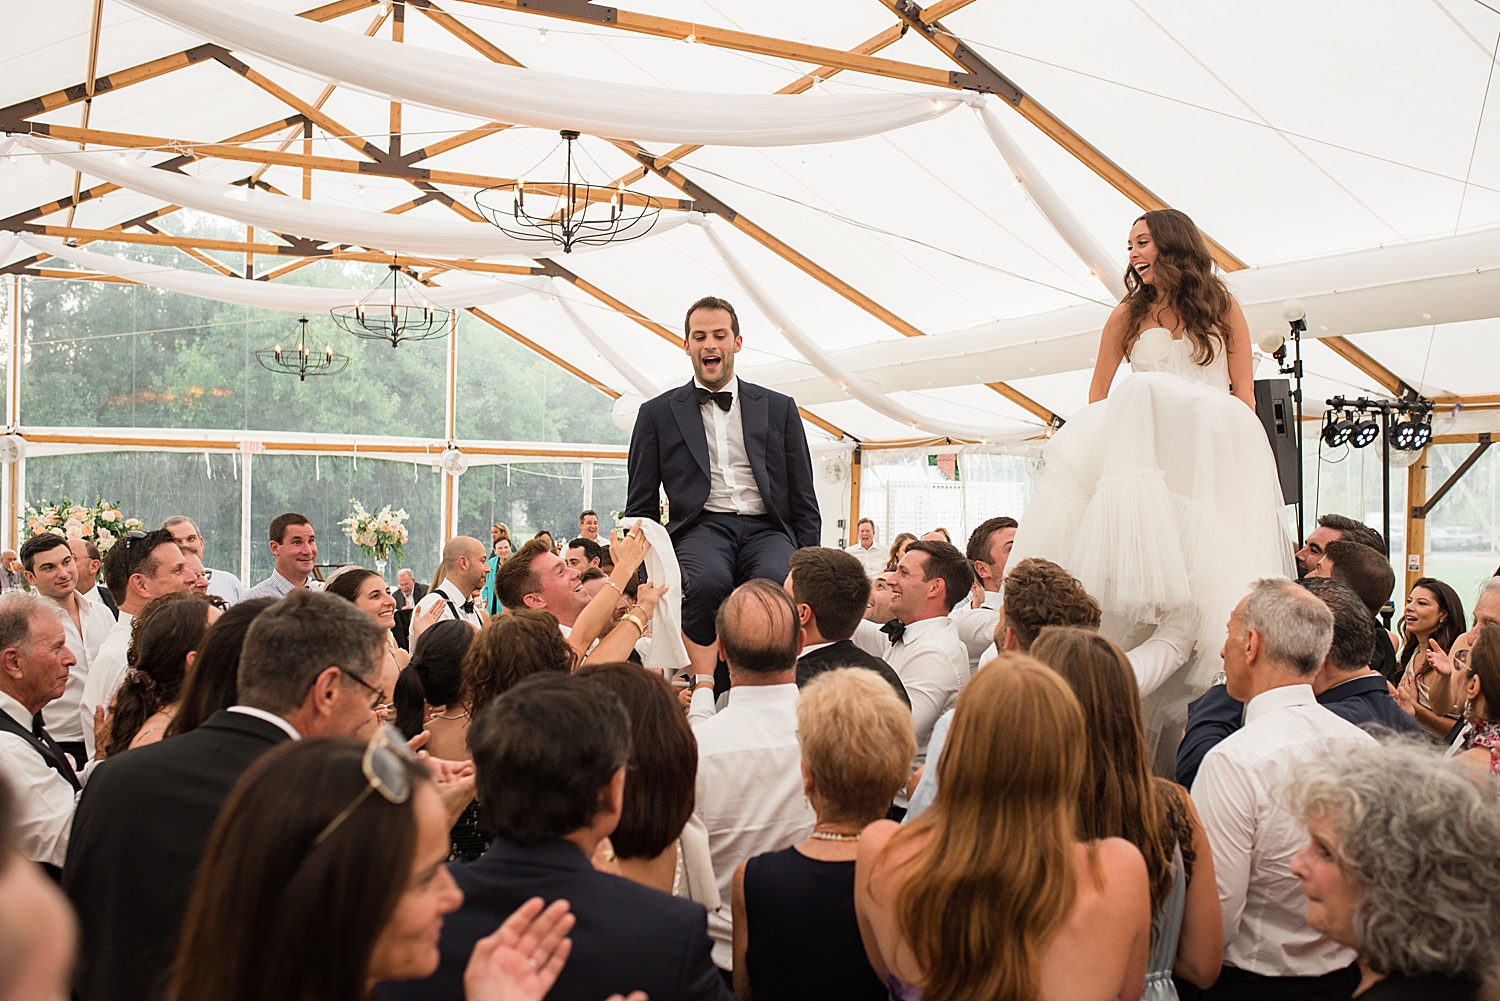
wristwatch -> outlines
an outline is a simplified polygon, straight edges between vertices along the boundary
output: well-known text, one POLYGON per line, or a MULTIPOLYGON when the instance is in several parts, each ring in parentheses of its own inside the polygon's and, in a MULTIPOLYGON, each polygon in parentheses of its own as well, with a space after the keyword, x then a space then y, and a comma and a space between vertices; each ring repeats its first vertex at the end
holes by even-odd
POLYGON ((694 676, 694 681, 693 686, 694 690, 703 685, 713 686, 715 681, 714 675, 708 674, 699 674, 694 676))

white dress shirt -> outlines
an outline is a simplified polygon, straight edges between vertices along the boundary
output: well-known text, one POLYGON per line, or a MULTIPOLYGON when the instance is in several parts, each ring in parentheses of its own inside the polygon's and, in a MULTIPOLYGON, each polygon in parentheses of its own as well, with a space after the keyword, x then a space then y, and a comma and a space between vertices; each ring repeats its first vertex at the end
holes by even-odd
POLYGON ((94 718, 95 709, 101 706, 108 706, 128 670, 127 657, 134 615, 121 610, 118 620, 101 645, 91 665, 79 702, 79 717, 88 756, 91 760, 95 753, 94 718))
POLYGON ((995 630, 1000 620, 1002 601, 1002 591, 985 591, 981 607, 971 608, 965 604, 951 612, 949 616, 957 629, 960 640, 968 652, 971 672, 979 667, 981 657, 994 643, 995 630))
POLYGON ((733 687, 726 708, 693 726, 699 753, 696 787, 696 812, 708 832, 710 851, 722 905, 707 914, 715 964, 725 970, 732 968, 730 886, 735 868, 749 857, 786 848, 805 839, 815 826, 815 815, 803 792, 796 715, 798 690, 795 684, 733 687))
POLYGON ((287 733, 291 740, 302 740, 300 732, 282 717, 259 708, 245 705, 235 705, 228 707, 226 711, 253 717, 271 723, 287 733))
MULTIPOLYGON (((46 763, 34 745, 14 733, 0 730, 0 771, 9 781, 14 791, 16 807, 15 838, 20 852, 33 861, 63 867, 77 795, 70 783, 46 763)), ((0 710, 6 713, 27 731, 31 731, 32 717, 19 702, 4 692, 0 692, 0 710)), ((80 782, 85 778, 85 772, 79 771, 80 782)))
MULTIPOLYGON (((244 598, 254 598, 269 597, 278 599, 286 596, 298 587, 282 575, 274 568, 270 576, 256 585, 246 594, 244 598)), ((304 582, 304 586, 308 586, 308 582, 304 582)))
POLYGON ((456 618, 460 621, 468 622, 476 627, 482 627, 483 623, 479 610, 479 601, 474 599, 473 611, 467 612, 463 611, 463 605, 471 599, 463 594, 452 581, 445 579, 435 590, 431 591, 418 603, 415 614, 425 614, 435 603, 444 603, 444 610, 438 621, 456 618), (452 608, 448 608, 448 602, 452 603, 452 608))
MULTIPOLYGON (((1137 680, 1140 697, 1144 698, 1152 693, 1186 663, 1194 647, 1194 634, 1199 616, 1194 608, 1187 606, 1182 611, 1168 614, 1148 639, 1126 653, 1137 680)), ((992 641, 979 658, 976 671, 998 657, 999 649, 992 641)))
MULTIPOLYGON (((726 413, 711 399, 700 405, 708 447, 711 485, 703 510, 751 516, 766 514, 767 508, 759 492, 746 448, 738 378, 734 376, 721 391, 732 394, 731 407, 726 413)), ((694 388, 708 389, 695 379, 694 388)))
POLYGON ((873 544, 867 549, 857 543, 848 547, 845 551, 859 559, 867 576, 873 577, 883 572, 887 562, 889 554, 888 548, 873 544))
POLYGON ((1371 736, 1317 703, 1311 685, 1297 684, 1272 689, 1253 698, 1245 708, 1245 726, 1216 745, 1204 757, 1191 791, 1211 847, 1223 918, 1224 964, 1266 976, 1319 976, 1347 966, 1356 960, 1355 951, 1310 928, 1305 917, 1306 900, 1290 867, 1293 858, 1308 842, 1307 830, 1286 810, 1285 793, 1300 764, 1319 759, 1336 746, 1349 744, 1376 745, 1371 736))
POLYGON ((227 605, 232 605, 244 599, 245 595, 244 587, 238 577, 229 571, 217 569, 206 569, 206 573, 208 577, 208 594, 222 598, 227 605))
MULTIPOLYGON (((86 592, 80 592, 85 598, 103 607, 108 611, 108 607, 105 603, 104 599, 102 595, 103 586, 97 583, 86 592)), ((110 617, 113 618, 113 612, 110 617)))
MULTIPOLYGON (((937 616, 906 625, 901 641, 893 644, 876 624, 862 619, 853 637, 854 642, 866 652, 884 659, 900 678, 911 701, 913 725, 917 746, 912 771, 926 762, 929 739, 937 719, 954 705, 961 690, 970 678, 969 656, 949 616, 937 616)), ((904 791, 896 796, 896 805, 906 807, 907 801, 904 791)))
POLYGON ((66 608, 58 601, 42 596, 56 611, 65 633, 67 647, 77 661, 70 671, 63 695, 46 706, 43 711, 45 727, 56 742, 65 743, 83 741, 84 737, 79 710, 90 667, 102 645, 116 624, 115 618, 106 607, 81 596, 77 600, 82 628, 81 634, 66 608))

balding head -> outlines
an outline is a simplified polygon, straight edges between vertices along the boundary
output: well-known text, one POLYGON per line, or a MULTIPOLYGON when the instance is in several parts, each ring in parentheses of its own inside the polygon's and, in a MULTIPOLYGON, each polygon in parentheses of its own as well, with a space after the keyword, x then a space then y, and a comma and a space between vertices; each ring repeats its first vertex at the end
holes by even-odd
POLYGON ((757 579, 740 586, 722 604, 716 616, 716 628, 721 654, 729 665, 734 683, 765 684, 790 682, 803 644, 803 635, 797 610, 783 588, 768 580, 757 579))
POLYGON ((483 586, 488 570, 485 548, 476 538, 464 536, 459 536, 448 540, 443 549, 443 561, 446 579, 453 581, 466 597, 483 586))

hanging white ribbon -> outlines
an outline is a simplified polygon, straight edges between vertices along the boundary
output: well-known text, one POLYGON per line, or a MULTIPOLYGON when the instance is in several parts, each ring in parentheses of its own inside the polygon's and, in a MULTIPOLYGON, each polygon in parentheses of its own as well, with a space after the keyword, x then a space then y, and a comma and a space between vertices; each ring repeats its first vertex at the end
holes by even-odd
POLYGON ((1011 428, 983 427, 952 422, 920 414, 889 398, 885 393, 838 365, 826 351, 809 337, 783 312, 722 240, 709 220, 700 223, 708 239, 737 282, 762 314, 776 326, 777 330, 809 364, 840 387, 847 395, 880 414, 916 429, 935 435, 963 439, 976 439, 988 443, 998 441, 1016 441, 1035 436, 1035 428, 1011 428))
MULTIPOLYGON (((269 230, 335 244, 346 244, 398 253, 452 258, 531 257, 559 249, 549 242, 516 239, 487 224, 409 214, 395 214, 297 199, 125 162, 115 150, 81 152, 69 146, 37 137, 24 137, 22 145, 79 172, 167 202, 269 230)), ((667 212, 659 216, 648 237, 667 232, 687 221, 683 213, 667 212)), ((580 244, 574 252, 600 249, 580 244)))
POLYGON ((1126 291, 1120 267, 1063 201, 1021 149, 983 98, 970 100, 986 131, 1014 175, 1029 195, 1033 203, 1058 234, 1117 300, 1123 299, 1126 291))
MULTIPOLYGON (((99 254, 71 247, 58 238, 24 235, 21 241, 41 254, 66 260, 87 269, 166 290, 217 301, 303 314, 326 312, 336 307, 353 305, 369 294, 370 289, 342 289, 311 287, 234 278, 215 273, 189 271, 99 254)), ((439 309, 456 309, 492 304, 535 292, 543 287, 539 278, 522 278, 510 283, 490 282, 456 286, 422 286, 418 295, 439 309)), ((407 305, 422 305, 404 289, 399 301, 407 305)), ((378 299, 382 305, 389 299, 378 299)))
POLYGON ((640 393, 648 399, 659 394, 658 386, 632 365, 608 339, 598 334, 584 319, 557 286, 558 279, 552 279, 554 295, 562 309, 582 335, 595 350, 640 393))

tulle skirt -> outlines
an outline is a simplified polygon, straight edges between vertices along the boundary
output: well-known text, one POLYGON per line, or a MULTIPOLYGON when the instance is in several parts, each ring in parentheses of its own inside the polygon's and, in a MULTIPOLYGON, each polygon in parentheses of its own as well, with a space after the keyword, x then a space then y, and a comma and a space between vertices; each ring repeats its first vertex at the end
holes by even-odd
POLYGON ((1163 616, 1188 603, 1197 606, 1198 622, 1194 656, 1160 691, 1157 708, 1173 702, 1179 708, 1202 691, 1219 671, 1227 618, 1254 579, 1267 576, 1294 577, 1293 546, 1283 521, 1283 501, 1274 459, 1262 425, 1248 406, 1222 390, 1161 371, 1127 374, 1104 401, 1086 407, 1053 436, 1044 450, 1045 471, 1017 532, 1010 565, 1028 556, 1053 560, 1078 578, 1105 610, 1104 632, 1127 649, 1139 642, 1163 616))

